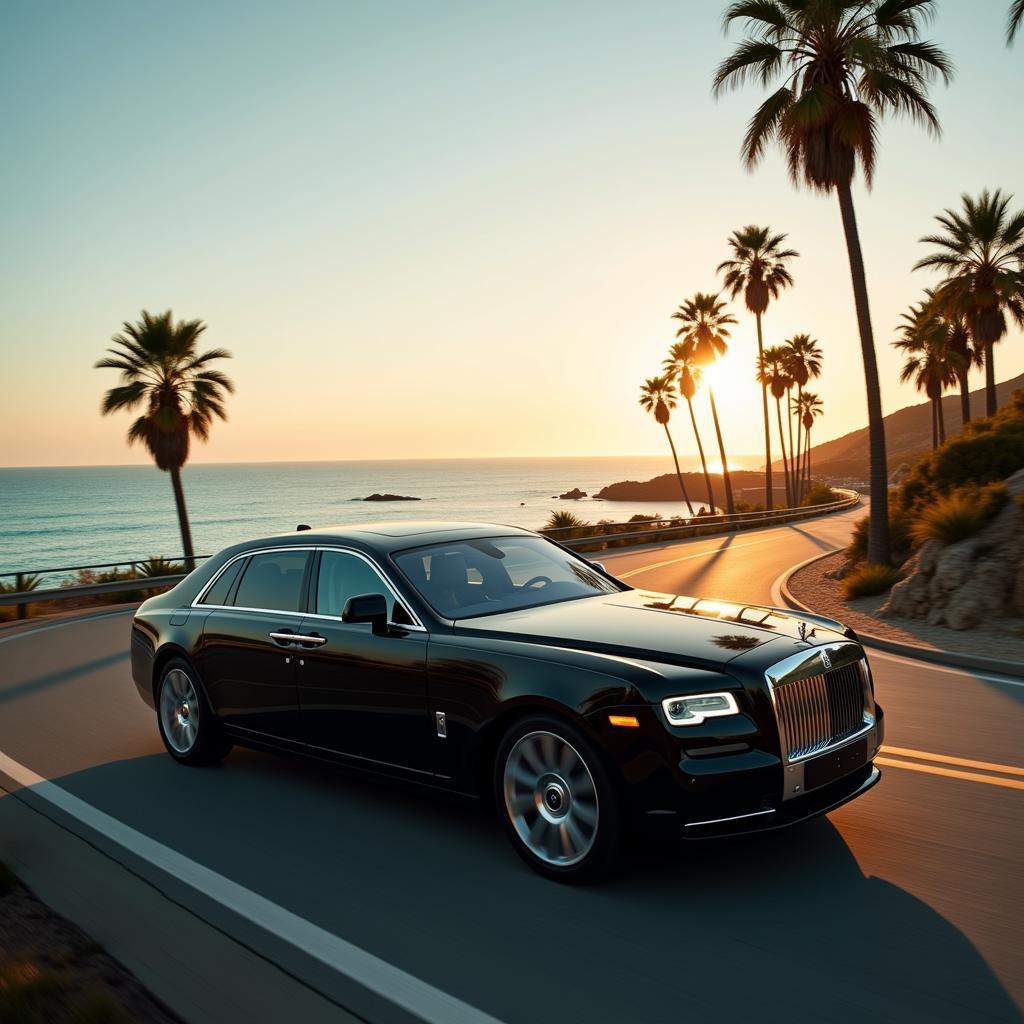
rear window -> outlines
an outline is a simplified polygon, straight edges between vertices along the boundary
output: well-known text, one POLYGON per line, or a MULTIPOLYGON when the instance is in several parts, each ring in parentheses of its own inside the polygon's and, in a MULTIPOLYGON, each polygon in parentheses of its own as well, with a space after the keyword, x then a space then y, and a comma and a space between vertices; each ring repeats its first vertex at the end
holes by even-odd
POLYGON ((238 558, 225 569, 204 596, 200 603, 214 605, 227 605, 227 599, 245 561, 245 558, 238 558))
POLYGON ((245 570, 233 603, 236 607, 285 611, 301 611, 302 588, 308 555, 306 551, 279 551, 262 553, 252 556, 245 570))

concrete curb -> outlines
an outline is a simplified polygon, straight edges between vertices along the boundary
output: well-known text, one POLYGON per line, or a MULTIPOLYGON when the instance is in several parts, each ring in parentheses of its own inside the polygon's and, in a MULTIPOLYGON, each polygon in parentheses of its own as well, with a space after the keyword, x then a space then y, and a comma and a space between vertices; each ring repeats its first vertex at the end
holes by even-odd
MULTIPOLYGON (((1024 679, 1024 664, 965 653, 953 652, 900 642, 858 631, 858 636, 865 645, 895 655, 947 667, 988 672, 1024 679)), ((814 556, 790 568, 779 577, 772 586, 772 600, 779 606, 815 614, 814 610, 799 601, 789 589, 789 580, 797 571, 833 555, 843 549, 837 549, 814 556)))

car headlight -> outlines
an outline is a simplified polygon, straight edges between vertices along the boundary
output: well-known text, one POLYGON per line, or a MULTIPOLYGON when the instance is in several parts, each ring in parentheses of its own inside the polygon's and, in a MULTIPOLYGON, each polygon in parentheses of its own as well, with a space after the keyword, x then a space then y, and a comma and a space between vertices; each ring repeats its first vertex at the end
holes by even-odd
POLYGON ((738 714, 739 710, 734 695, 728 692, 721 692, 689 696, 673 697, 663 700, 662 705, 666 717, 672 725, 683 726, 700 724, 707 718, 738 714))

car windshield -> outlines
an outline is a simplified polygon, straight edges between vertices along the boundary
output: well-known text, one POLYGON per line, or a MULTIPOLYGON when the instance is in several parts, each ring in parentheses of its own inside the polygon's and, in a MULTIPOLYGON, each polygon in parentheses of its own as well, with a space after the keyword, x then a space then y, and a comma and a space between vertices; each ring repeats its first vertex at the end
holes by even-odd
POLYGON ((458 619, 532 607, 572 599, 618 592, 619 587, 584 560, 539 537, 515 536, 453 542, 404 551, 395 556, 395 562, 426 601, 441 615, 450 619, 458 619))

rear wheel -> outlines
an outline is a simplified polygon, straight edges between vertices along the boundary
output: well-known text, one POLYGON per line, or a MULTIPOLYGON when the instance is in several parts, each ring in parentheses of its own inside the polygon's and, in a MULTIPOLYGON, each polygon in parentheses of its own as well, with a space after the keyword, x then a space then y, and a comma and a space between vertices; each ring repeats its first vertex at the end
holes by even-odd
POLYGON ((623 839, 621 804, 618 792, 596 748, 579 730, 552 716, 535 716, 517 723, 505 737, 497 752, 495 776, 495 803, 514 847, 528 864, 547 877, 569 882, 593 882, 611 871, 621 858, 623 839))
POLYGON ((206 765, 218 762, 231 750, 231 743, 223 735, 220 725, 210 708, 191 666, 182 659, 173 659, 164 666, 157 692, 157 715, 161 737, 169 753, 179 762, 190 765, 206 765))

